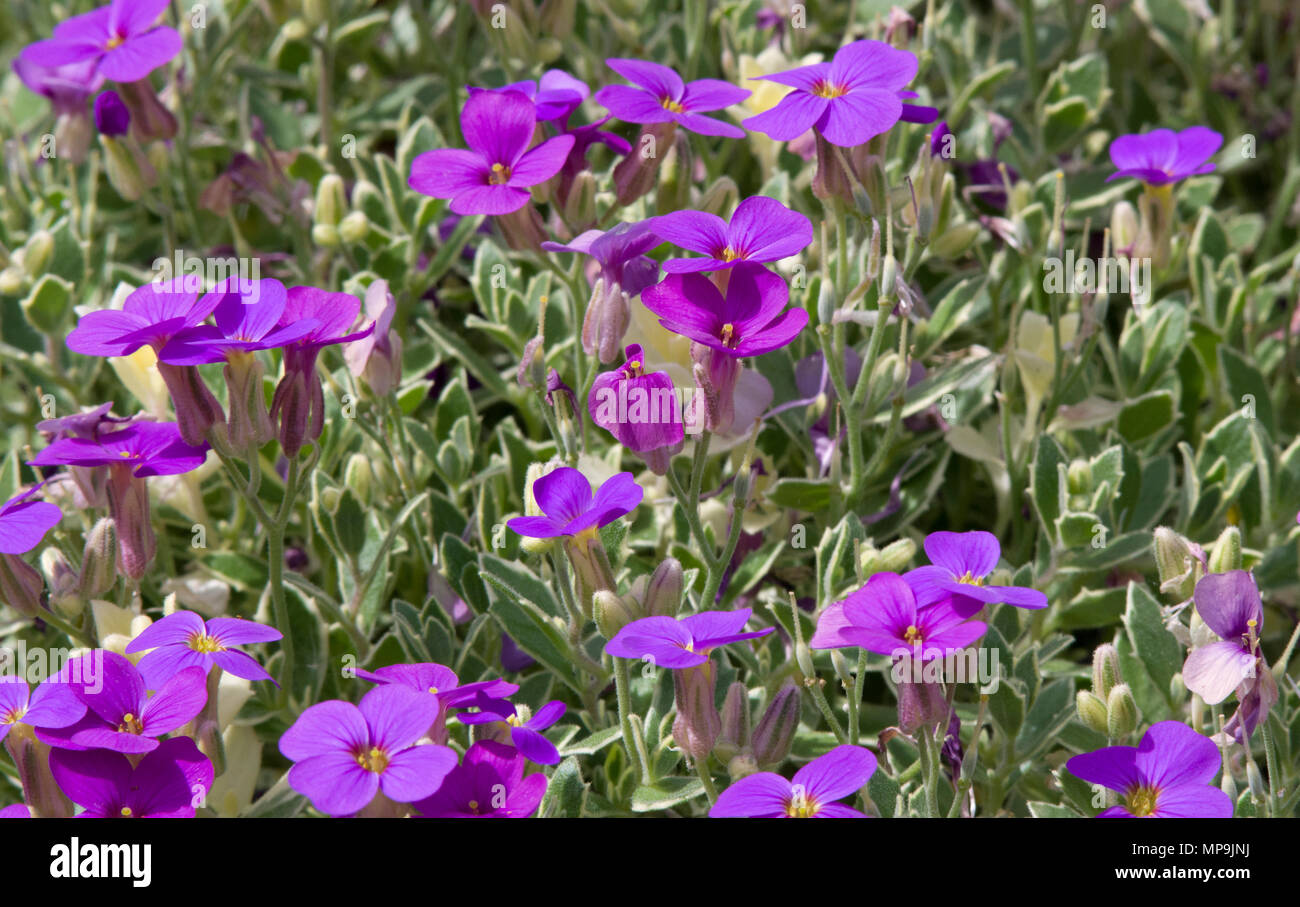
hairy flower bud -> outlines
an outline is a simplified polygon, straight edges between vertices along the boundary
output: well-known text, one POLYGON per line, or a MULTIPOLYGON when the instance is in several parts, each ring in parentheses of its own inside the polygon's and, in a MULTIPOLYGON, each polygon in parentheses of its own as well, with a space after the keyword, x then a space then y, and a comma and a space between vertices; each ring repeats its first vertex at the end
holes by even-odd
POLYGON ((1106 704, 1094 693, 1084 690, 1079 690, 1076 695, 1076 706, 1078 715, 1083 724, 1100 734, 1108 734, 1108 714, 1106 704))
POLYGON ((707 758, 721 730, 721 717, 715 705, 716 677, 713 662, 708 661, 701 665, 673 671, 675 699, 677 714, 673 724, 673 737, 678 747, 696 762, 707 758))
POLYGON ((40 566, 48 587, 50 603, 58 608, 59 612, 70 617, 80 613, 82 604, 77 594, 78 577, 63 552, 55 546, 49 546, 42 551, 39 560, 40 566))
POLYGON ((234 451, 246 452, 250 446, 259 447, 275 436, 275 430, 270 420, 263 385, 264 367, 254 354, 240 353, 231 356, 223 369, 227 384, 229 405, 229 442, 234 451))
POLYGON ((338 233, 343 242, 354 244, 364 241, 370 233, 370 221, 362 211, 352 211, 341 220, 338 227, 338 233))
POLYGON ((721 761, 728 761, 748 746, 750 738, 750 720, 748 706, 748 691, 745 683, 737 681, 729 686, 721 714, 721 731, 713 749, 721 761))
POLYGON ((155 552, 156 540, 152 527, 150 505, 145 479, 132 476, 131 466, 110 466, 110 477, 108 485, 109 506, 118 534, 118 565, 121 572, 138 581, 146 572, 155 552))
POLYGON ((645 615, 675 617, 681 605, 684 587, 683 566, 676 558, 668 557, 658 565, 648 581, 643 601, 645 615))
POLYGON ((1188 540, 1170 528, 1161 526, 1154 529, 1154 550, 1160 584, 1160 591, 1180 602, 1190 599, 1197 581, 1203 573, 1200 562, 1188 540))
POLYGON ((112 518, 106 517, 97 521, 86 537, 78 586, 78 596, 85 600, 101 598, 111 589, 116 578, 117 544, 116 524, 112 518))
POLYGON ((1136 703, 1129 686, 1124 683, 1119 683, 1110 690, 1107 700, 1107 731, 1109 736, 1116 739, 1125 737, 1136 729, 1138 721, 1138 713, 1136 703))
POLYGON ((195 366, 179 366, 157 362, 158 371, 169 392, 177 418, 178 428, 184 441, 195 446, 202 444, 207 438, 210 429, 216 428, 214 435, 225 436, 225 414, 219 402, 208 388, 195 366))
POLYGON ((916 544, 911 538, 902 538, 881 549, 878 555, 879 571, 903 573, 903 569, 916 555, 916 544))
POLYGON ((39 572, 16 555, 0 554, 0 600, 24 616, 35 617, 41 609, 44 580, 39 572))
POLYGON ((1243 564, 1241 531, 1235 526, 1229 526, 1221 534, 1210 551, 1209 558, 1209 573, 1224 573, 1236 570, 1241 570, 1243 564))
POLYGON ((595 621, 600 632, 607 640, 612 638, 626 625, 635 619, 635 615, 627 603, 615 593, 607 589, 599 589, 592 595, 592 610, 595 621))
POLYGON ((316 189, 314 211, 314 224, 321 225, 338 226, 346 208, 344 185, 342 178, 336 174, 328 173, 321 177, 316 189))
POLYGON ((614 167, 613 176, 618 204, 624 207, 644 195, 653 187, 661 161, 666 155, 675 135, 676 123, 669 122, 644 125, 630 152, 614 167))
POLYGON ((755 726, 752 737, 752 750, 756 761, 761 768, 776 766, 789 754, 799 722, 801 705, 801 693, 795 684, 787 684, 776 694, 755 726))
POLYGON ((1117 649, 1111 644, 1103 644, 1095 649, 1093 659, 1093 692, 1105 701, 1115 685, 1122 682, 1117 649))
POLYGON ((796 663, 801 673, 807 678, 811 678, 815 677, 815 667, 812 660, 809 647, 806 642, 799 642, 795 647, 796 663))

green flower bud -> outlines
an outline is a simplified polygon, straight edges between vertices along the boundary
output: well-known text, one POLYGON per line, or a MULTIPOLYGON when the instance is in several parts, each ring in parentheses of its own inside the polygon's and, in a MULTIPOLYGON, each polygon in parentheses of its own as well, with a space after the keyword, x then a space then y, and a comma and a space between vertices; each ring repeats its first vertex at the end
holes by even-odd
POLYGON ((551 35, 558 39, 563 39, 572 33, 574 26, 576 7, 576 0, 543 0, 540 11, 540 27, 543 34, 551 35))
POLYGON ((1170 684, 1170 697, 1172 702, 1177 703, 1181 703, 1186 700, 1188 691, 1185 685, 1181 671, 1175 674, 1171 677, 1170 684))
POLYGON ((110 183, 122 198, 127 201, 138 201, 156 182, 156 173, 148 161, 122 140, 100 134, 99 139, 105 154, 105 172, 110 183))
POLYGON ((659 564, 651 576, 644 597, 644 608, 646 616, 662 616, 675 617, 681 605, 684 587, 683 567, 677 559, 669 557, 659 564))
POLYGON ((295 17, 285 22, 281 28, 280 35, 286 41, 300 41, 308 37, 311 31, 311 26, 304 19, 295 17))
POLYGON ((368 505, 371 500, 372 474, 370 458, 360 453, 354 453, 347 462, 344 473, 344 483, 346 487, 351 488, 362 505, 368 505))
POLYGON ((743 753, 735 756, 728 762, 727 769, 733 783, 747 776, 758 772, 759 768, 752 755, 743 753))
POLYGON ((1172 529, 1161 526, 1154 529, 1154 550, 1160 584, 1160 591, 1180 602, 1191 598, 1199 572, 1200 561, 1194 554, 1190 542, 1172 529))
POLYGON ((748 690, 744 683, 737 681, 729 686, 721 714, 721 730, 713 749, 721 761, 728 761, 749 745, 750 736, 750 719, 748 705, 748 690))
POLYGON ((817 302, 817 312, 819 324, 832 325, 836 302, 834 289, 829 281, 823 280, 819 287, 817 302))
POLYGON ((1223 771, 1220 786, 1222 791, 1227 794, 1235 805, 1238 797, 1238 790, 1236 784, 1235 779, 1230 771, 1223 771))
POLYGON ((597 187, 594 175, 591 171, 584 170, 575 176, 563 205, 564 220, 575 230, 581 231, 591 228, 597 221, 596 196, 597 187))
POLYGON ((702 195, 696 209, 722 217, 732 211, 739 199, 739 191, 736 183, 730 176, 722 175, 702 195))
POLYGON ((1254 760, 1247 762, 1246 770, 1249 789, 1251 793, 1252 799, 1262 802, 1266 796, 1266 788, 1257 764, 1254 760))
POLYGON ((1075 495, 1084 495, 1091 489, 1092 483, 1091 467, 1087 461, 1081 460, 1076 460, 1070 463, 1067 473, 1067 487, 1070 494, 1075 495))
POLYGON ((339 225, 339 234, 343 241, 349 243, 360 243, 368 236, 370 228, 369 221, 366 215, 359 210, 351 212, 344 217, 339 225))
MULTIPOLYGON (((526 472, 524 490, 524 515, 529 516, 544 515, 533 494, 534 482, 563 465, 557 458, 545 463, 535 462, 529 465, 526 472)), ((543 554, 551 549, 555 543, 553 539, 521 537, 521 546, 524 550, 534 554, 543 554)))
POLYGON ((855 682, 852 669, 847 658, 842 653, 838 648, 831 651, 831 659, 833 668, 837 676, 845 687, 851 689, 855 682))
POLYGON ((775 696, 754 729, 752 748, 755 760, 760 768, 779 764, 789 754, 799 722, 801 705, 800 691, 794 684, 787 684, 775 696))
POLYGON ((1111 688, 1107 701, 1107 731, 1109 736, 1117 739, 1126 737, 1136 729, 1139 717, 1135 700, 1128 685, 1123 682, 1111 688))
POLYGON ((892 256, 887 256, 883 263, 881 272, 880 295, 881 298, 890 297, 891 299, 894 295, 898 263, 892 256))
POLYGON ((1111 644, 1103 644, 1094 651, 1093 662, 1093 692, 1103 700, 1107 700, 1112 689, 1122 681, 1117 649, 1111 644))
POLYGON ((806 642, 800 642, 795 649, 797 666, 804 676, 810 678, 815 676, 814 666, 809 648, 806 642))
POLYGON ((635 619, 635 615, 626 603, 615 593, 606 589, 596 590, 592 598, 592 610, 598 629, 607 640, 612 638, 626 625, 635 619))
POLYGON ((341 244, 341 240, 338 229, 334 226, 323 224, 318 224, 312 227, 311 235, 313 243, 323 248, 338 248, 341 244))
POLYGON ((1133 250, 1139 235, 1139 230, 1137 212, 1133 205, 1126 201, 1120 201, 1112 210, 1112 215, 1110 224, 1112 247, 1119 255, 1127 255, 1133 250))
POLYGON ((44 575, 49 592, 49 600, 63 614, 70 617, 78 616, 82 609, 82 603, 77 595, 78 577, 61 550, 53 545, 42 550, 39 560, 41 571, 44 575))
POLYGON ((915 556, 917 548, 916 544, 911 538, 902 538, 888 545, 879 552, 879 571, 901 573, 906 566, 912 561, 915 556))
POLYGON ((112 587, 116 579, 117 550, 118 546, 116 524, 112 518, 105 517, 100 519, 92 528, 86 538, 78 587, 78 596, 86 601, 103 597, 112 587))
POLYGON ((1076 695, 1076 707, 1080 720, 1089 728, 1099 733, 1108 734, 1108 714, 1106 704, 1094 693, 1084 690, 1079 690, 1076 695))
POLYGON ((0 295, 11 296, 19 295, 23 290, 28 280, 25 270, 18 266, 12 265, 0 271, 0 295))
POLYGON ((1222 573, 1242 569, 1243 560, 1242 555, 1242 539, 1240 530, 1235 526, 1229 526, 1223 532, 1215 543, 1209 554, 1209 572, 1214 573, 1222 573))
POLYGON ((342 178, 336 174, 331 173, 323 175, 317 187, 315 196, 314 223, 320 225, 338 226, 346 208, 344 185, 342 178))
POLYGON ((928 246, 931 253, 941 259, 950 260, 962 257, 973 244, 980 234, 981 228, 977 222, 966 222, 957 224, 938 235, 928 246))
POLYGON ((54 240, 52 234, 46 230, 38 230, 31 235, 25 245, 22 264, 25 271, 33 279, 41 275, 45 270, 51 258, 54 246, 54 240))

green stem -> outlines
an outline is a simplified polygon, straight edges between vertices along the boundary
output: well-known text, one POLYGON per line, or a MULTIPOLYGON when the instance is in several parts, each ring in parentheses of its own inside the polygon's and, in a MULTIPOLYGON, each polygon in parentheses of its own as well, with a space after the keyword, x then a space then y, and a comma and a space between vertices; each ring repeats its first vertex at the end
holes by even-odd
POLYGON ((623 746, 634 769, 643 784, 648 783, 647 770, 641 758, 633 736, 630 718, 631 711, 629 691, 630 683, 628 661, 622 658, 615 658, 615 673, 618 715, 623 738, 623 746))
POLYGON ((718 795, 716 787, 707 765, 708 757, 695 760, 697 773, 703 784, 710 806, 717 802, 718 795))

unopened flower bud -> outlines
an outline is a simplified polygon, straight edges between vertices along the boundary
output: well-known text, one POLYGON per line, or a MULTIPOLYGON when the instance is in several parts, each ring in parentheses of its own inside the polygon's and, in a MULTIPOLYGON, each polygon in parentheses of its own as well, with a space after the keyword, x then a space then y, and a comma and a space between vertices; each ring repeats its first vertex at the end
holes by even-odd
POLYGON ((815 677, 815 668, 812 659, 809 647, 806 643, 802 642, 795 646, 796 663, 800 671, 805 677, 810 678, 815 677))
POLYGON ((752 754, 740 753, 730 759, 727 766, 727 771, 733 783, 743 778, 758 772, 759 767, 752 754))
POLYGON ((545 352, 543 348, 543 338, 539 335, 531 338, 526 344, 516 372, 516 379, 521 386, 537 389, 545 387, 546 372, 545 357, 545 352))
POLYGON ((1171 677, 1170 684, 1170 697, 1172 702, 1176 703, 1181 703, 1186 700, 1188 691, 1181 672, 1175 674, 1171 677))
POLYGON ((887 256, 883 262, 881 271, 880 290, 880 296, 882 299, 888 297, 892 298, 894 294, 898 265, 896 260, 891 256, 887 256))
POLYGON ((110 184, 125 201, 137 201, 157 182, 157 174, 147 160, 123 140, 101 135, 100 143, 105 153, 105 172, 110 184))
POLYGON ((833 286, 830 281, 823 280, 819 288, 817 300, 817 316, 820 324, 828 325, 832 324, 836 306, 836 297, 833 286))
POLYGON ((852 688, 855 682, 851 666, 848 660, 839 649, 832 649, 831 654, 832 666, 837 676, 846 688, 852 688))
POLYGON ((314 244, 323 248, 333 249, 341 246, 341 238, 337 227, 326 224, 317 224, 312 227, 311 236, 314 244))
POLYGON ((68 616, 74 616, 81 612, 81 603, 77 595, 78 578, 62 551, 57 546, 49 546, 41 552, 39 562, 49 590, 49 600, 62 613, 68 616))
POLYGON ((1076 460, 1070 463, 1067 473, 1067 487, 1070 494, 1085 494, 1090 490, 1092 483, 1091 466, 1085 460, 1076 460))
POLYGON ((1154 530, 1154 550, 1160 584, 1160 591, 1180 602, 1190 599, 1199 576, 1199 563, 1188 540, 1170 528, 1161 526, 1154 530))
POLYGON ((1139 717, 1135 700, 1128 685, 1120 682, 1111 689, 1107 701, 1107 733, 1112 738, 1124 738, 1136 729, 1139 717))
POLYGON ((736 182, 729 176, 723 175, 716 180, 701 196, 695 208, 722 217, 731 212, 738 202, 739 192, 736 182))
POLYGON ((881 265, 881 229, 878 221, 872 217, 872 233, 867 252, 864 273, 865 280, 873 280, 878 276, 881 265))
POLYGON ((1104 701, 1108 699, 1111 690, 1122 680, 1117 649, 1111 644, 1103 644, 1095 649, 1093 659, 1093 692, 1104 701))
POLYGON ((1127 256, 1131 254, 1137 241, 1139 234, 1138 218, 1136 210, 1132 204, 1126 201, 1119 201, 1112 210, 1112 215, 1110 224, 1112 247, 1118 255, 1127 256))
POLYGON ((34 279, 44 273, 51 259, 54 247, 54 240, 52 234, 46 230, 38 230, 31 234, 23 248, 22 266, 27 275, 34 279))
POLYGON ((600 632, 607 640, 612 638, 626 625, 636 618, 628 605, 615 593, 606 589, 600 589, 595 591, 592 597, 592 610, 595 621, 600 632))
POLYGON ((727 761, 748 746, 750 737, 750 726, 748 704, 748 691, 745 683, 737 681, 729 686, 721 714, 721 730, 714 747, 715 752, 721 761, 727 761))
POLYGON ((879 552, 879 571, 903 573, 903 569, 916 555, 916 544, 911 538, 902 538, 888 545, 879 552))
POLYGON ((1108 714, 1106 704, 1094 693, 1084 690, 1079 690, 1076 695, 1076 707, 1079 718, 1086 726, 1100 734, 1108 734, 1108 714))
POLYGON ((1228 795, 1235 806, 1238 798, 1238 790, 1235 780, 1231 771, 1223 771, 1221 780, 1220 787, 1223 792, 1228 795))
POLYGON ((118 533, 118 568, 131 579, 139 580, 146 572, 155 552, 156 538, 152 528, 150 506, 145 479, 132 475, 130 466, 110 466, 110 479, 108 485, 109 507, 118 533))
POLYGON ((0 295, 15 296, 20 294, 28 281, 26 273, 22 267, 11 265, 0 271, 0 295))
MULTIPOLYGON (((525 516, 541 516, 543 513, 534 496, 534 487, 537 480, 563 465, 558 459, 546 463, 536 462, 530 464, 526 471, 523 496, 525 516)), ((544 554, 554 546, 554 539, 522 537, 520 543, 524 550, 534 554, 544 554)))
POLYGON ((1262 801, 1266 798, 1266 788, 1257 764, 1254 760, 1247 762, 1246 770, 1249 789, 1253 800, 1262 801))
POLYGON ((41 609, 44 580, 39 572, 16 555, 0 554, 0 600, 24 616, 35 617, 41 609))
POLYGON ((352 211, 341 220, 338 228, 339 236, 344 242, 353 244, 362 242, 369 235, 370 225, 367 217, 362 211, 352 211))
POLYGON ((322 176, 318 184, 315 196, 314 224, 321 225, 339 226, 346 204, 343 179, 336 174, 330 173, 322 176))
POLYGON ((91 529, 86 538, 78 587, 78 596, 84 600, 102 598, 112 587, 116 578, 117 542, 117 531, 113 518, 106 517, 100 519, 91 529))
POLYGON ((713 663, 710 661, 698 666, 673 671, 675 698, 677 713, 673 726, 673 737, 678 747, 697 762, 707 758, 721 730, 721 717, 715 705, 715 690, 716 678, 713 663))
POLYGON ((563 205, 564 220, 575 230, 580 231, 590 229, 597 222, 596 195, 597 187, 594 174, 587 170, 583 170, 574 177, 563 205))
POLYGON ((1243 564, 1241 531, 1235 526, 1228 526, 1221 534, 1211 550, 1209 557, 1209 573, 1223 573, 1242 569, 1243 564))
POLYGON ((344 483, 345 487, 352 489, 361 504, 365 505, 370 503, 370 496, 372 481, 372 474, 369 457, 359 453, 355 453, 348 459, 344 473, 344 483))
POLYGON ((651 576, 646 588, 644 599, 645 616, 660 616, 675 617, 681 605, 684 586, 683 566, 677 559, 669 557, 659 564, 651 576))
POLYGON ((800 719, 801 695, 798 687, 788 683, 774 697, 755 727, 752 736, 752 749, 754 757, 760 768, 779 764, 789 754, 800 719))

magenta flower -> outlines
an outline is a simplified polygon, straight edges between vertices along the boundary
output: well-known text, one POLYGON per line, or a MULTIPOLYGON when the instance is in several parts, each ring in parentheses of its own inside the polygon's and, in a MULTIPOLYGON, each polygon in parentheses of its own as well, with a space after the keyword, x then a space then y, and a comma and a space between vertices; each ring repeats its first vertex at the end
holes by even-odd
POLYGON ((842 648, 856 646, 878 654, 917 657, 928 660, 971 645, 986 633, 986 624, 965 619, 950 602, 942 601, 928 607, 920 607, 909 583, 895 573, 883 572, 872 575, 866 584, 843 601, 829 605, 819 618, 816 632, 808 645, 814 649, 842 648))
POLYGON ((518 90, 472 92, 461 113, 462 131, 470 150, 438 149, 422 153, 413 160, 408 186, 419 193, 437 198, 451 198, 450 210, 456 214, 504 215, 521 209, 530 199, 529 187, 545 182, 559 172, 575 141, 571 135, 556 136, 529 150, 537 120, 535 105, 518 90))
POLYGON ((108 357, 124 357, 147 345, 157 353, 179 332, 202 323, 223 299, 223 294, 215 290, 200 296, 199 287, 193 277, 185 276, 166 281, 147 284, 136 289, 125 300, 121 310, 100 310, 82 316, 77 326, 65 339, 69 350, 86 355, 108 357))
POLYGON ((841 47, 830 62, 818 63, 771 75, 754 77, 795 88, 773 108, 743 121, 747 128, 761 132, 778 141, 790 141, 815 128, 829 143, 844 147, 858 146, 893 127, 901 119, 911 122, 931 122, 938 114, 933 108, 909 109, 901 100, 916 96, 904 88, 916 75, 918 63, 914 54, 875 40, 860 40, 841 47))
POLYGON ((868 749, 852 745, 841 745, 804 765, 789 781, 772 772, 760 772, 743 777, 721 793, 708 814, 713 818, 868 818, 864 814, 837 801, 852 795, 865 786, 877 767, 876 758, 868 749))
POLYGON ((145 78, 150 72, 174 58, 182 48, 181 35, 171 27, 155 24, 168 5, 167 0, 114 0, 110 4, 67 20, 55 27, 52 38, 29 45, 22 53, 22 58, 38 65, 57 66, 94 60, 97 73, 107 79, 122 82, 132 82, 145 78))
POLYGON ((633 297, 655 282, 659 269, 658 263, 644 253, 661 242, 651 229, 651 220, 635 223, 620 223, 606 231, 594 230, 586 231, 566 244, 550 241, 540 244, 544 250, 556 252, 573 252, 588 255, 600 266, 597 279, 603 280, 606 290, 622 291, 633 297))
POLYGON ((0 820, 7 819, 32 818, 29 809, 25 804, 20 803, 5 807, 0 809, 0 820))
POLYGON ((193 740, 182 736, 163 741, 133 767, 127 756, 106 750, 76 751, 62 749, 52 751, 49 758, 50 771, 59 787, 69 799, 85 808, 81 818, 194 818, 197 803, 202 803, 213 783, 214 769, 209 759, 199 751, 193 740))
POLYGON ((29 464, 36 466, 69 465, 87 467, 105 466, 126 469, 135 477, 141 478, 186 473, 201 466, 206 458, 206 446, 196 447, 183 443, 175 423, 134 422, 114 431, 100 434, 95 438, 67 437, 54 442, 40 452, 29 464))
POLYGON ((42 489, 46 482, 42 482, 14 496, 0 506, 0 555, 21 554, 32 550, 61 519, 62 513, 56 505, 30 499, 42 489))
POLYGON ((618 85, 605 86, 596 93, 594 100, 608 109, 617 118, 630 123, 647 124, 672 122, 688 130, 704 135, 743 138, 745 133, 740 128, 700 114, 736 105, 750 96, 749 91, 720 80, 702 78, 685 84, 676 72, 661 64, 638 60, 613 58, 605 60, 608 66, 637 87, 618 85))
POLYGON ((622 472, 608 479, 593 497, 590 483, 580 471, 571 467, 561 467, 534 481, 533 495, 544 515, 519 517, 509 520, 507 526, 519 535, 535 538, 594 537, 597 530, 632 511, 640 504, 645 492, 634 480, 631 472, 622 472))
POLYGON ((332 816, 354 815, 368 805, 381 790, 393 802, 410 803, 432 795, 456 764, 456 754, 447 747, 429 744, 416 745, 438 715, 437 700, 393 684, 386 684, 367 693, 358 705, 336 700, 319 703, 308 708, 280 738, 280 751, 295 764, 287 775, 292 788, 310 799, 317 809, 332 816))
POLYGON ((553 69, 545 72, 539 81, 526 80, 506 85, 499 89, 484 89, 470 86, 469 91, 471 95, 480 91, 506 92, 511 91, 522 93, 535 105, 536 119, 542 122, 566 120, 590 94, 590 89, 586 84, 563 70, 553 69))
POLYGON ((529 760, 540 765, 557 765, 560 761, 560 755, 553 743, 542 735, 542 731, 552 726, 564 715, 566 708, 563 702, 554 700, 541 707, 536 714, 522 718, 514 705, 504 699, 494 698, 480 691, 472 701, 464 703, 476 707, 478 712, 460 712, 455 719, 465 725, 496 724, 499 731, 507 732, 516 749, 529 760))
POLYGON ((1098 814, 1097 818, 1231 818, 1235 809, 1231 798, 1218 788, 1210 786, 1221 766, 1221 753, 1212 741, 1177 721, 1165 721, 1150 726, 1137 747, 1115 746, 1072 757, 1066 764, 1070 772, 1085 781, 1103 786, 1120 794, 1124 802, 1098 814))
POLYGON ((66 727, 79 721, 85 714, 86 706, 77 698, 68 684, 49 677, 29 693, 27 681, 22 676, 0 676, 0 741, 4 740, 12 728, 19 723, 35 728, 55 728, 66 727))
POLYGON ((216 298, 212 309, 215 325, 197 324, 180 329, 158 352, 159 360, 173 365, 188 366, 226 361, 239 354, 278 348, 313 334, 321 327, 315 318, 303 316, 286 324, 282 319, 287 305, 287 291, 281 282, 272 278, 253 281, 230 277, 216 286, 207 296, 216 298))
POLYGON ((1195 648, 1188 655, 1183 670, 1183 678, 1188 689, 1197 694, 1208 704, 1220 703, 1247 679, 1255 677, 1259 668, 1259 640, 1262 630, 1263 611, 1259 591, 1251 574, 1243 569, 1206 575, 1196 583, 1193 595, 1196 611, 1208 627, 1220 637, 1220 641, 1195 648))
POLYGON ((104 76, 97 72, 94 61, 90 60, 51 67, 39 65, 21 56, 12 61, 13 70, 30 90, 47 98, 56 114, 79 114, 84 116, 86 100, 104 84, 104 76))
POLYGON ((741 202, 735 210, 729 223, 710 213, 699 211, 677 211, 651 219, 651 228, 658 237, 682 248, 701 253, 704 258, 672 258, 664 262, 664 270, 670 274, 729 269, 744 261, 773 262, 798 254, 813 241, 812 223, 803 215, 766 196, 753 196, 741 202))
POLYGON ((177 672, 150 697, 147 692, 149 688, 140 672, 126 657, 110 651, 96 650, 68 663, 58 676, 88 710, 78 722, 62 727, 37 729, 37 737, 51 746, 75 750, 106 749, 124 753, 146 753, 159 747, 159 737, 172 732, 194 719, 207 702, 206 675, 200 667, 190 667, 177 672))
POLYGON ((372 672, 362 669, 356 669, 356 677, 380 684, 394 684, 424 695, 432 695, 438 706, 438 713, 427 732, 433 743, 444 744, 447 738, 445 719, 447 709, 474 698, 481 692, 493 698, 506 697, 518 691, 518 685, 502 680, 473 682, 461 685, 456 675, 451 669, 436 663, 418 663, 414 664, 400 664, 381 667, 372 672))
POLYGON ((605 646, 605 652, 613 656, 647 661, 657 666, 676 670, 696 667, 707 663, 712 649, 735 642, 764 637, 776 631, 774 627, 748 633, 742 632, 753 611, 746 608, 733 611, 706 611, 680 619, 664 616, 647 617, 627 623, 605 646))
POLYGON ((1162 185, 1176 182, 1190 176, 1212 172, 1216 167, 1210 160, 1224 142, 1222 135, 1206 127, 1194 126, 1177 133, 1167 129, 1157 129, 1147 133, 1123 135, 1112 141, 1109 150, 1111 161, 1119 169, 1106 180, 1134 177, 1149 185, 1162 185))
POLYGON ((785 309, 789 293, 784 279, 761 265, 743 261, 732 269, 725 296, 709 279, 697 273, 671 274, 658 284, 643 291, 642 301, 650 311, 657 315, 663 327, 732 358, 756 356, 788 345, 808 323, 808 313, 801 308, 785 309))
POLYGON ((466 753, 462 764, 452 769, 434 794, 414 804, 421 816, 431 818, 527 818, 535 812, 546 790, 547 778, 540 772, 525 776, 526 759, 517 749, 495 741, 485 740, 474 743, 466 753))
POLYGON ((124 649, 127 654, 147 652, 136 665, 149 689, 157 689, 180 671, 190 667, 200 667, 206 677, 214 664, 233 675, 254 681, 273 679, 252 657, 231 647, 236 645, 268 642, 282 639, 282 633, 274 628, 245 620, 221 617, 204 620, 194 612, 178 611, 153 623, 132 640, 124 649))
POLYGON ((1000 557, 1000 544, 993 534, 982 531, 959 533, 942 531, 928 534, 924 544, 925 550, 933 565, 915 568, 903 576, 912 588, 920 609, 949 599, 955 611, 965 618, 977 613, 985 604, 1003 603, 1028 609, 1044 609, 1048 603, 1046 595, 1035 589, 1010 586, 986 586, 983 581, 995 568, 1000 557))
MULTIPOLYGON (((588 399, 588 409, 594 423, 610 432, 624 447, 643 455, 650 454, 666 468, 667 460, 681 449, 684 442, 683 414, 670 377, 666 372, 645 372, 642 347, 632 343, 626 349, 626 361, 621 368, 599 374, 594 380, 588 399)), ((653 468, 656 464, 647 458, 653 468)))

